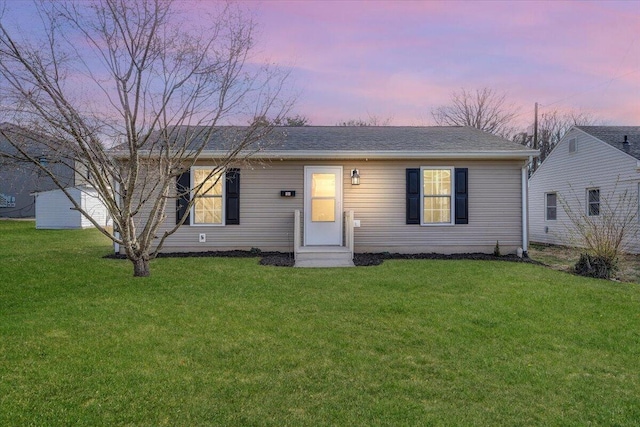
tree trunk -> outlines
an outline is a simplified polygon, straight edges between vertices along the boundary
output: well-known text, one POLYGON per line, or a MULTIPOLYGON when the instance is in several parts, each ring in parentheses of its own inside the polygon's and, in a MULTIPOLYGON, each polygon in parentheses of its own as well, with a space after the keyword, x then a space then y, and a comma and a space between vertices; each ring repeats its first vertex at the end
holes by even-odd
POLYGON ((134 277, 146 277, 150 276, 149 260, 143 257, 137 259, 132 261, 134 265, 134 277))

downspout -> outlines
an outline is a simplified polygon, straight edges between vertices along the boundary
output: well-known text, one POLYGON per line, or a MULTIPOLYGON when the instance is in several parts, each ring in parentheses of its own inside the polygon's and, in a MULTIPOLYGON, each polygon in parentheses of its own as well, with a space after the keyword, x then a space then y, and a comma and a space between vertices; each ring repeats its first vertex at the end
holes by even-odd
POLYGON ((534 157, 530 156, 528 162, 526 162, 521 171, 522 189, 521 194, 522 192, 522 243, 523 257, 528 257, 528 177, 528 173, 527 168, 529 163, 530 165, 534 157))

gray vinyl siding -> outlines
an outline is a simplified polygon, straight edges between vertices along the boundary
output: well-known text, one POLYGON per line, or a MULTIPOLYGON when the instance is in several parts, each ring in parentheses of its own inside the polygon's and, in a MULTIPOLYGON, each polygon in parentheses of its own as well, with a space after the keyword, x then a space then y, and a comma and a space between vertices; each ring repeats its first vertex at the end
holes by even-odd
MULTIPOLYGON (((497 240, 503 253, 511 253, 522 246, 521 161, 465 161, 455 160, 417 161, 276 161, 254 164, 251 168, 244 165, 240 168, 240 225, 214 226, 183 226, 165 242, 163 252, 194 251, 205 251, 258 248, 264 251, 292 251, 294 209, 304 210, 304 165, 330 165, 343 167, 343 210, 353 210, 355 218, 361 221, 361 227, 355 229, 355 252, 390 252, 413 253, 428 252, 449 253, 472 252, 492 252, 497 240), (421 166, 442 166, 465 167, 469 169, 469 225, 424 226, 405 224, 405 168, 417 168, 421 166), (354 167, 360 170, 361 184, 356 186, 351 185, 350 172, 354 167), (280 190, 295 190, 296 196, 292 198, 280 197, 280 190), (199 233, 206 233, 206 243, 198 243, 199 233)), ((158 235, 175 224, 175 214, 170 207, 165 225, 158 235)), ((173 199, 168 205, 174 207, 173 199)))
MULTIPOLYGON (((606 197, 615 201, 619 195, 627 191, 636 207, 638 199, 638 184, 640 180, 639 163, 637 159, 579 130, 575 129, 566 135, 531 178, 529 184, 530 241, 535 242, 573 246, 578 246, 580 242, 572 227, 564 207, 577 212, 586 211, 586 188, 600 188, 601 201, 606 197), (558 194, 557 221, 546 221, 545 210, 545 193, 554 192, 558 194), (577 139, 577 149, 575 153, 569 153, 569 141, 572 137, 577 139)), ((637 237, 628 243, 628 248, 631 252, 640 253, 640 245, 637 237)))

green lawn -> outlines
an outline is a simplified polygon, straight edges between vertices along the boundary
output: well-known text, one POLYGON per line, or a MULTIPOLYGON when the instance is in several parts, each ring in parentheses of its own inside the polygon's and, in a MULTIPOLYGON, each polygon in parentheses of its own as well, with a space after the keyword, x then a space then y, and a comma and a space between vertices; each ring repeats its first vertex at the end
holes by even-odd
POLYGON ((155 260, 149 278, 133 278, 129 262, 102 258, 110 249, 109 243, 95 231, 36 231, 32 222, 0 221, 0 426, 106 425, 192 426, 201 425, 345 425, 479 425, 638 425, 640 418, 640 285, 582 278, 531 264, 470 261, 385 261, 381 266, 346 269, 299 269, 258 266, 258 259, 192 258, 155 260))

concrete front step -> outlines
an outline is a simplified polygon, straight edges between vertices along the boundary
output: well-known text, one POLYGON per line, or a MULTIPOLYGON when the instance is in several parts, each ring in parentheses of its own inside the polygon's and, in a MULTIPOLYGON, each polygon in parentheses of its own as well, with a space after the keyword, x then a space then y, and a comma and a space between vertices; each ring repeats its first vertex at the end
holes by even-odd
POLYGON ((295 267, 354 267, 351 251, 343 247, 324 247, 304 247, 300 248, 296 255, 295 267))

